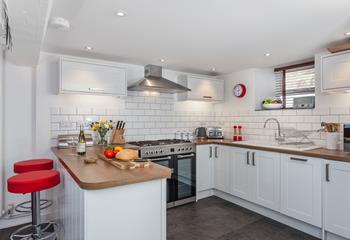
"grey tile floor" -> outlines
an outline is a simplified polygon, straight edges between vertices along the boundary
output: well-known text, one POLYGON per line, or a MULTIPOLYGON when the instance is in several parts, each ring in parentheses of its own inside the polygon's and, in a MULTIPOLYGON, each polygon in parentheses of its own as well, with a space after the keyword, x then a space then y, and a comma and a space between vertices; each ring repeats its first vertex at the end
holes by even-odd
POLYGON ((231 203, 216 197, 211 197, 199 201, 195 203, 171 209, 168 210, 167 219, 167 240, 315 240, 318 239, 260 215, 231 203))
MULTIPOLYGON (((168 210, 167 223, 167 240, 316 240, 318 239, 255 213, 216 197, 210 197, 193 204, 190 204, 168 210)), ((0 230, 0 240, 9 239, 9 234, 19 227, 10 228, 0 230)))

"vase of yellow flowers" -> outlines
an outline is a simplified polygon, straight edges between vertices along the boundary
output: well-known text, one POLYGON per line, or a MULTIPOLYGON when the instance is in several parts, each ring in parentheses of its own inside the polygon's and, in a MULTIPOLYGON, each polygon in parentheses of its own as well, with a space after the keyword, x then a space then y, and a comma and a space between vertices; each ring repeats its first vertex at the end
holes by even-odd
POLYGON ((96 131, 98 134, 99 138, 98 145, 107 145, 107 143, 106 136, 109 131, 113 129, 113 121, 111 120, 107 121, 102 120, 95 122, 92 122, 90 126, 91 126, 91 130, 96 131))

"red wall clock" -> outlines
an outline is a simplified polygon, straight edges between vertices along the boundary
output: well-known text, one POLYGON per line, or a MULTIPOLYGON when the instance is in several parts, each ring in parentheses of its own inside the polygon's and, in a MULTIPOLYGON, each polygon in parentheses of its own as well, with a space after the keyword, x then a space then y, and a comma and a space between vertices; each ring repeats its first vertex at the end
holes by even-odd
POLYGON ((234 96, 239 97, 237 98, 241 98, 245 96, 246 92, 246 90, 247 90, 245 85, 240 83, 241 84, 236 84, 233 89, 233 92, 234 96))

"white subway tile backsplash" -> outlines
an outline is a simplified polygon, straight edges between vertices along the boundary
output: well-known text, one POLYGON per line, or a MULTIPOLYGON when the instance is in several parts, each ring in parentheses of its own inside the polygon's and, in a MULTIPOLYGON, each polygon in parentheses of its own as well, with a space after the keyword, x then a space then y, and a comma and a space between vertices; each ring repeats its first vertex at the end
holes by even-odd
POLYGON ((59 131, 60 129, 60 124, 58 123, 52 123, 51 126, 51 131, 59 131))
POLYGON ((349 114, 349 107, 330 107, 330 114, 335 115, 344 115, 349 114))
POLYGON ((319 107, 314 109, 313 110, 313 115, 329 115, 330 113, 330 108, 328 107, 319 107))
POLYGON ((151 109, 156 110, 160 109, 160 107, 161 105, 157 103, 153 103, 155 104, 151 104, 151 109))
POLYGON ((138 109, 138 103, 127 102, 125 105, 126 108, 129 109, 138 109))
POLYGON ((101 107, 97 108, 93 108, 93 111, 92 111, 94 115, 106 115, 106 109, 104 108, 99 108, 101 107))
POLYGON ((339 116, 335 115, 329 115, 327 116, 321 116, 321 122, 337 123, 339 122, 339 116))
POLYGON ((77 109, 74 107, 61 107, 60 110, 60 114, 71 115, 75 115, 77 113, 77 109))
POLYGON ((69 119, 69 121, 75 122, 79 122, 84 121, 84 117, 79 115, 72 115, 68 117, 69 119))
POLYGON ((319 123, 321 118, 320 116, 303 116, 303 121, 301 122, 310 123, 319 123))
MULTIPOLYGON (((272 141, 276 132, 277 124, 273 122, 268 123, 266 129, 264 129, 264 123, 266 119, 273 117, 278 119, 281 123, 281 128, 294 128, 300 130, 311 130, 316 131, 310 135, 310 138, 320 145, 324 145, 324 136, 319 131, 321 121, 330 122, 340 122, 345 123, 350 122, 349 108, 345 107, 331 108, 323 107, 312 110, 308 109, 302 110, 248 111, 248 110, 228 112, 229 111, 217 112, 199 111, 195 109, 186 108, 181 111, 174 111, 175 99, 173 95, 166 94, 136 93, 132 92, 125 100, 121 101, 120 105, 116 106, 96 108, 84 107, 53 107, 50 109, 51 117, 51 135, 54 140, 58 134, 74 133, 78 133, 77 129, 81 122, 86 121, 97 121, 101 119, 107 120, 112 119, 115 121, 122 120, 126 122, 126 131, 125 136, 127 141, 148 140, 163 138, 173 138, 176 131, 183 130, 193 130, 200 125, 211 126, 223 126, 225 137, 232 138, 233 130, 233 125, 242 125, 245 139, 268 141, 272 141), (72 127, 60 127, 61 122, 69 122, 72 127)), ((86 129, 86 133, 91 132, 86 129)))
POLYGON ((350 116, 348 115, 346 116, 340 116, 339 119, 340 123, 350 123, 350 116))
POLYGON ((51 115, 59 115, 60 113, 60 108, 58 107, 51 107, 50 110, 51 115))
POLYGON ((292 115, 296 115, 297 114, 297 110, 282 110, 283 115, 291 116, 292 115))
POLYGON ((117 108, 110 108, 106 109, 107 116, 108 115, 118 115, 119 113, 119 109, 117 108))
POLYGON ((86 107, 78 107, 77 110, 77 114, 82 115, 87 115, 92 114, 92 108, 86 107))
POLYGON ((58 123, 62 121, 68 121, 68 116, 61 115, 57 116, 53 115, 51 117, 51 122, 56 123, 58 123))

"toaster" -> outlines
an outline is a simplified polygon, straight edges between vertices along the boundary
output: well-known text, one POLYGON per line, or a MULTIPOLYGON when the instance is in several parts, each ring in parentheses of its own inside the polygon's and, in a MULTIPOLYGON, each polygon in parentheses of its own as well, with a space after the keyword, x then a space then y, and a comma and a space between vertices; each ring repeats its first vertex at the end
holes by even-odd
POLYGON ((207 135, 209 139, 222 139, 224 138, 223 129, 220 127, 209 127, 207 130, 207 135))

